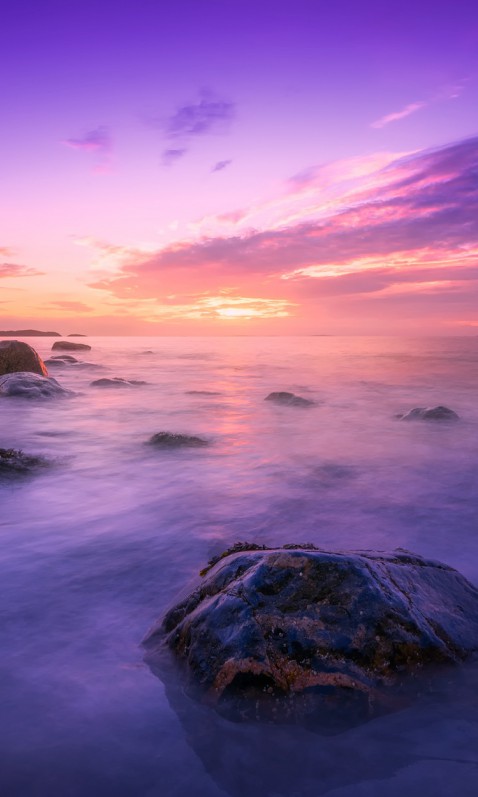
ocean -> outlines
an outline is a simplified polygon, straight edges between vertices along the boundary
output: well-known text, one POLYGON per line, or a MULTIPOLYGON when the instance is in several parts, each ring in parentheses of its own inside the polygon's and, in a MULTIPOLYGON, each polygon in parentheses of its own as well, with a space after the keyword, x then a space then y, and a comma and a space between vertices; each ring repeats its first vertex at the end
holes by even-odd
MULTIPOLYGON (((74 354, 84 363, 51 368, 50 375, 77 394, 70 398, 44 401, 5 398, 0 401, 0 446, 46 456, 53 464, 33 477, 0 481, 0 637, 0 794, 4 797, 369 797, 420 795, 474 797, 478 792, 478 664, 475 660, 451 670, 411 706, 327 737, 299 726, 232 723, 177 690, 168 690, 143 662, 142 638, 175 599, 198 580, 198 573, 211 557, 238 540, 270 545, 308 541, 328 550, 404 548, 450 564, 478 586, 478 337, 400 339, 317 337, 140 338, 102 337, 84 339, 93 350, 74 354), (416 406, 446 405, 459 414, 460 423, 400 422, 396 416, 416 406), (163 451, 146 444, 159 431, 199 435, 211 442, 206 448, 163 451), (316 402, 309 408, 278 406, 264 399, 270 392, 286 390, 316 402), (100 377, 145 380, 145 385, 107 389, 90 385, 100 377)), ((45 360, 55 339, 26 338, 45 360)))

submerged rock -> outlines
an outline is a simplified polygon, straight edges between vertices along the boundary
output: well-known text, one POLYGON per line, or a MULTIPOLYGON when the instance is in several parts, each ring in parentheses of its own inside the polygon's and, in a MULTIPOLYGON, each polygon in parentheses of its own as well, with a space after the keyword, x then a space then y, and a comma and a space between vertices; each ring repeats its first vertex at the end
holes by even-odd
POLYGON ((48 376, 48 372, 46 366, 33 347, 26 343, 15 340, 0 341, 0 375, 18 372, 27 372, 36 373, 43 376, 48 376))
POLYGON ((444 406, 438 405, 438 406, 427 408, 415 408, 402 415, 396 416, 403 420, 459 420, 459 415, 452 410, 444 406))
POLYGON ((139 380, 128 380, 121 378, 101 378, 92 382, 91 381, 91 386, 100 387, 104 387, 108 388, 111 387, 115 388, 120 387, 138 386, 147 384, 147 382, 139 380))
POLYGON ((198 447, 206 446, 209 444, 208 441, 200 437, 174 433, 166 432, 159 432, 150 438, 149 443, 162 448, 198 447))
POLYGON ((78 359, 71 355, 53 355, 48 361, 48 362, 57 361, 61 363, 77 363, 82 362, 78 360, 78 359))
POLYGON ((210 570, 195 591, 171 609, 143 641, 149 666, 160 676, 168 649, 179 659, 188 692, 233 720, 255 719, 294 721, 342 714, 350 723, 396 708, 394 690, 417 688, 419 674, 439 665, 459 662, 478 648, 478 590, 451 567, 399 549, 389 553, 368 551, 336 552, 320 551, 310 544, 285 546, 275 549, 240 543, 210 563, 210 570))
POLYGON ((213 396, 222 395, 219 391, 197 390, 189 390, 184 392, 188 395, 210 396, 213 396))
POLYGON ((284 391, 270 393, 265 399, 285 406, 295 406, 308 407, 314 405, 314 401, 300 397, 292 393, 284 391))
POLYGON ((12 475, 25 475, 42 467, 46 467, 48 463, 44 458, 28 455, 20 450, 0 448, 0 477, 12 475))
POLYGON ((0 377, 0 396, 13 396, 27 398, 49 398, 64 397, 73 395, 72 391, 63 388, 54 378, 42 376, 29 372, 15 372, 0 377))
POLYGON ((64 350, 68 351, 79 350, 91 350, 91 346, 87 344, 80 343, 76 343, 71 341, 57 341, 52 345, 52 350, 64 350))

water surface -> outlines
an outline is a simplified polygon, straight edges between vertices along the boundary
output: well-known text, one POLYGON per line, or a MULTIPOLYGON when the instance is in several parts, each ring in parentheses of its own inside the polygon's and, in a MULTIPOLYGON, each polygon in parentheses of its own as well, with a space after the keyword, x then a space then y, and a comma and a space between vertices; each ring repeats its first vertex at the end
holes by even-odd
MULTIPOLYGON (((167 690, 143 663, 140 642, 150 626, 196 577, 209 558, 239 539, 272 545, 288 542, 312 542, 324 548, 405 548, 449 563, 478 585, 478 338, 391 339, 339 338, 88 338, 93 350, 76 356, 103 369, 64 365, 49 372, 77 394, 72 399, 40 402, 2 399, 0 445, 48 456, 55 464, 34 478, 0 483, 1 650, 0 793, 9 797, 225 797, 370 797, 399 794, 474 797, 478 791, 478 669, 473 661, 442 679, 413 706, 335 736, 323 737, 298 727, 233 724, 190 701, 177 689, 167 690), (460 414, 461 423, 404 423, 394 417, 412 407, 445 404, 460 414), (207 437, 210 447, 159 452, 146 443, 159 430, 207 437), (270 391, 288 390, 316 402, 314 408, 280 407, 263 400, 270 391), (93 380, 105 376, 148 381, 146 386, 103 389, 90 386, 93 380)), ((53 339, 40 338, 27 340, 47 359, 53 339)))

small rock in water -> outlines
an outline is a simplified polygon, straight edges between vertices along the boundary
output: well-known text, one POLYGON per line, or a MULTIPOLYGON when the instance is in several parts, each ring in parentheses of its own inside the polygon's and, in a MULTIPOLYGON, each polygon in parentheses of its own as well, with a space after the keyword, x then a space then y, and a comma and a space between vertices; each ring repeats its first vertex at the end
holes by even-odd
POLYGON ((188 395, 202 395, 207 396, 211 395, 214 396, 218 395, 222 395, 219 391, 197 390, 189 390, 184 392, 188 395))
POLYGON ((388 553, 379 551, 323 551, 310 544, 293 544, 275 548, 240 542, 210 562, 203 580, 191 594, 171 609, 144 640, 147 664, 161 677, 173 677, 165 650, 170 649, 181 663, 180 672, 189 693, 233 720, 304 721, 356 723, 404 704, 419 692, 427 672, 461 661, 478 649, 478 590, 453 568, 401 549, 388 553))
POLYGON ((162 448, 198 447, 206 446, 209 444, 208 441, 200 437, 174 433, 166 432, 159 432, 150 438, 149 443, 162 448))
POLYGON ((78 359, 71 355, 55 355, 50 358, 48 362, 56 361, 61 362, 73 363, 77 363, 82 362, 78 360, 78 359))
POLYGON ((91 346, 87 344, 80 343, 76 343, 71 341, 57 341, 52 345, 52 350, 64 350, 68 351, 79 350, 91 350, 91 346))
POLYGON ((47 377, 48 373, 46 366, 35 350, 29 344, 15 340, 5 340, 0 342, 0 375, 19 372, 26 372, 35 373, 47 377))
POLYGON ((402 415, 396 416, 402 420, 458 420, 459 416, 452 410, 444 406, 439 405, 439 406, 427 408, 415 408, 402 415))
POLYGON ((54 378, 42 376, 31 372, 15 372, 0 377, 0 396, 12 396, 33 399, 53 398, 70 396, 74 395, 73 392, 62 387, 54 378))
POLYGON ((313 406, 315 402, 311 400, 303 398, 292 393, 284 391, 270 393, 264 400, 272 401, 279 404, 287 406, 299 406, 304 407, 313 406))
POLYGON ((0 448, 0 477, 12 475, 25 475, 39 468, 45 467, 49 464, 44 458, 28 455, 20 450, 0 448))
POLYGON ((128 380, 121 378, 101 378, 92 382, 91 381, 91 386, 100 387, 104 387, 108 388, 111 387, 115 388, 120 387, 138 386, 147 384, 147 382, 139 380, 128 380))

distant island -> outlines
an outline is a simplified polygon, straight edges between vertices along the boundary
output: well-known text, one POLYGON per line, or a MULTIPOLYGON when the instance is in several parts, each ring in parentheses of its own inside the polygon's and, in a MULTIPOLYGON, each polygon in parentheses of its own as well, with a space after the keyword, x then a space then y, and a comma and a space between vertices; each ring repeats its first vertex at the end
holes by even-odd
POLYGON ((60 333, 52 331, 41 331, 29 329, 24 330, 16 330, 0 331, 0 336, 17 336, 22 337, 35 336, 63 337, 60 333))
POLYGON ((86 337, 87 335, 79 333, 71 333, 66 337, 86 337))

